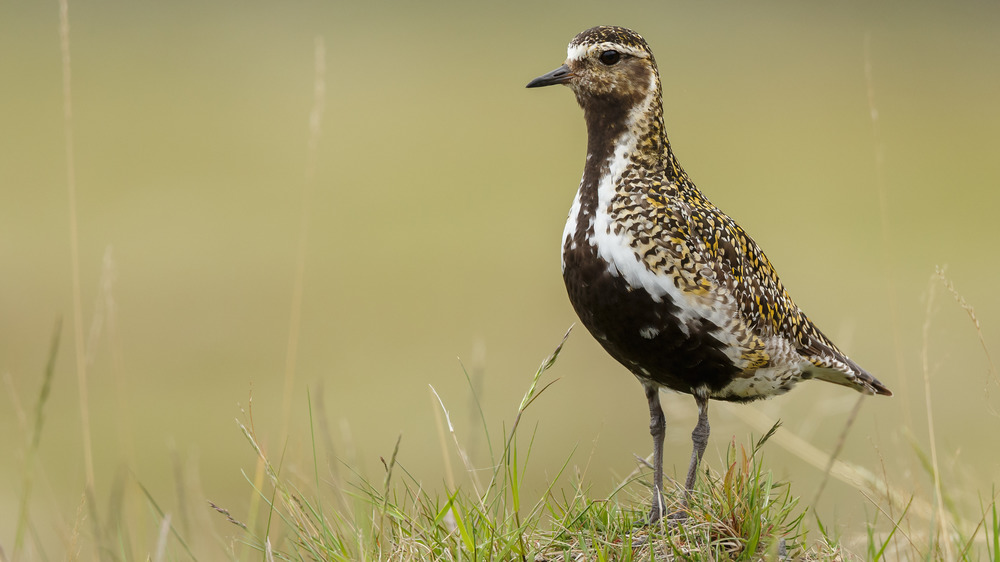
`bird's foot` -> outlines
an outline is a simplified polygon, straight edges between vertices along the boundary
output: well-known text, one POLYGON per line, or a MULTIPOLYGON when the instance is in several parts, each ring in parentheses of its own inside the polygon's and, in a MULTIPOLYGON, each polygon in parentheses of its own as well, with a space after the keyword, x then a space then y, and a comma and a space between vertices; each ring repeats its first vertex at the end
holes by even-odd
POLYGON ((663 513, 663 509, 662 504, 658 502, 654 502, 644 522, 640 523, 644 526, 650 526, 654 525, 659 522, 662 517, 663 513))
POLYGON ((686 504, 680 509, 672 513, 668 517, 668 523, 671 528, 673 528, 687 520, 689 515, 686 504))
POLYGON ((659 522, 662 518, 665 510, 665 506, 662 500, 657 502, 655 496, 650 509, 646 517, 636 520, 633 524, 634 527, 639 528, 643 528, 653 526, 659 522))
MULTIPOLYGON (((637 522, 637 526, 653 526, 660 522, 664 517, 665 511, 665 507, 663 503, 654 501, 648 514, 644 521, 637 522)), ((666 514, 665 522, 669 528, 674 528, 688 519, 688 509, 686 503, 676 511, 666 514)))
POLYGON ((678 525, 684 523, 688 518, 688 512, 682 509, 668 514, 665 519, 661 514, 654 511, 650 512, 647 517, 634 523, 634 528, 640 528, 655 527, 662 522, 669 529, 676 529, 678 525))

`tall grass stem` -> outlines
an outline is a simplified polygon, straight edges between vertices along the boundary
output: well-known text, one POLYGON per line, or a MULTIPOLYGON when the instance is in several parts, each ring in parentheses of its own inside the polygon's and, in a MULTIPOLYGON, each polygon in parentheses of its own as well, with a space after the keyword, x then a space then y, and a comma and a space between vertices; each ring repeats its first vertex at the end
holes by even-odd
POLYGON ((76 369, 78 382, 85 478, 86 486, 93 491, 95 479, 94 475, 87 380, 85 340, 84 336, 81 287, 78 216, 77 207, 77 188, 75 170, 75 156, 71 81, 70 30, 68 0, 59 0, 59 30, 62 67, 64 135, 68 197, 72 288, 73 318, 76 369))
POLYGON ((33 486, 34 460, 40 444, 41 434, 44 423, 44 409, 50 395, 55 367, 60 341, 62 323, 59 319, 55 325, 42 384, 35 407, 33 426, 31 430, 31 438, 25 461, 22 488, 22 492, 15 535, 15 541, 12 556, 16 558, 23 544, 24 534, 29 525, 29 511, 31 491, 33 486))
POLYGON ((923 341, 921 352, 921 359, 925 398, 925 413, 927 422, 933 481, 935 493, 935 515, 932 519, 931 542, 931 551, 933 551, 935 534, 940 532, 941 544, 945 550, 946 560, 954 560, 954 553, 951 538, 948 528, 941 483, 940 466, 938 458, 931 394, 929 356, 931 320, 933 311, 936 284, 936 274, 931 276, 927 297, 927 306, 925 320, 922 333, 923 341))
MULTIPOLYGON (((900 326, 897 290, 894 274, 894 258, 896 254, 892 243, 888 196, 885 178, 885 157, 875 92, 872 49, 872 32, 867 31, 864 40, 864 71, 870 119, 872 124, 872 138, 875 160, 875 178, 878 197, 884 271, 886 279, 887 300, 891 323, 897 380, 904 380, 904 360, 902 338, 900 326)), ((907 400, 902 400, 906 419, 911 419, 907 400)), ((902 391, 906 392, 906 387, 902 385, 902 391)))
POLYGON ((313 104, 309 118, 309 134, 306 152, 306 161, 304 183, 301 199, 300 219, 295 266, 285 365, 282 416, 282 435, 287 434, 297 361, 304 289, 305 265, 308 243, 308 236, 318 156, 318 148, 322 131, 321 125, 325 107, 326 85, 326 48, 323 36, 316 36, 314 44, 314 73, 313 104))

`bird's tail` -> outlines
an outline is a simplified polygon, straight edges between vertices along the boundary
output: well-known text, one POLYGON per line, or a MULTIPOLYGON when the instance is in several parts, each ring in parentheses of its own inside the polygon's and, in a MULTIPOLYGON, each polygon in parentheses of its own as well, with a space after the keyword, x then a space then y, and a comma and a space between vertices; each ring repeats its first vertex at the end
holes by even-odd
POLYGON ((805 348, 800 351, 815 368, 811 370, 815 378, 850 387, 865 394, 892 396, 892 392, 877 379, 859 365, 849 358, 827 340, 812 339, 805 348))
POLYGON ((814 370, 814 378, 841 385, 851 387, 865 394, 892 396, 892 392, 876 378, 848 358, 843 366, 825 366, 814 370))

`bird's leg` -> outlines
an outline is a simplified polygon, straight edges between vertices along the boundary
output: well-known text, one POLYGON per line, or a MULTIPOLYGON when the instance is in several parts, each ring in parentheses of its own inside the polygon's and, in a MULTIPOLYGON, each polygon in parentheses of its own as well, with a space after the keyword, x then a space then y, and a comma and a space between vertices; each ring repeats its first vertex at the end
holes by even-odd
POLYGON ((697 424, 692 433, 693 449, 689 468, 685 484, 685 507, 689 506, 691 497, 694 488, 698 467, 706 448, 710 432, 710 428, 708 418, 708 397, 703 393, 694 392, 694 394, 699 410, 699 416, 697 424))
POLYGON ((652 384, 644 383, 644 388, 650 412, 650 433, 653 438, 654 451, 653 456, 653 479, 654 493, 650 512, 648 518, 650 524, 657 522, 661 517, 664 511, 663 486, 663 447, 665 432, 665 420, 659 398, 659 388, 652 384))

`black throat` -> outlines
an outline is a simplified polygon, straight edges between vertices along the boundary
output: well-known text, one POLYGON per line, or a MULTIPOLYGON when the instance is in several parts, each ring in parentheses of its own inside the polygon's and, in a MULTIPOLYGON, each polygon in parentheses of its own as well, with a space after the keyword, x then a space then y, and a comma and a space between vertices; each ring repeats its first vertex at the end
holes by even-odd
POLYGON ((587 155, 583 175, 579 189, 580 208, 573 239, 564 241, 567 245, 573 242, 577 248, 588 244, 588 233, 593 227, 593 221, 598 205, 598 189, 601 179, 609 173, 612 159, 617 145, 627 131, 627 120, 631 106, 618 103, 610 103, 605 100, 583 99, 577 98, 584 111, 588 134, 587 155))

